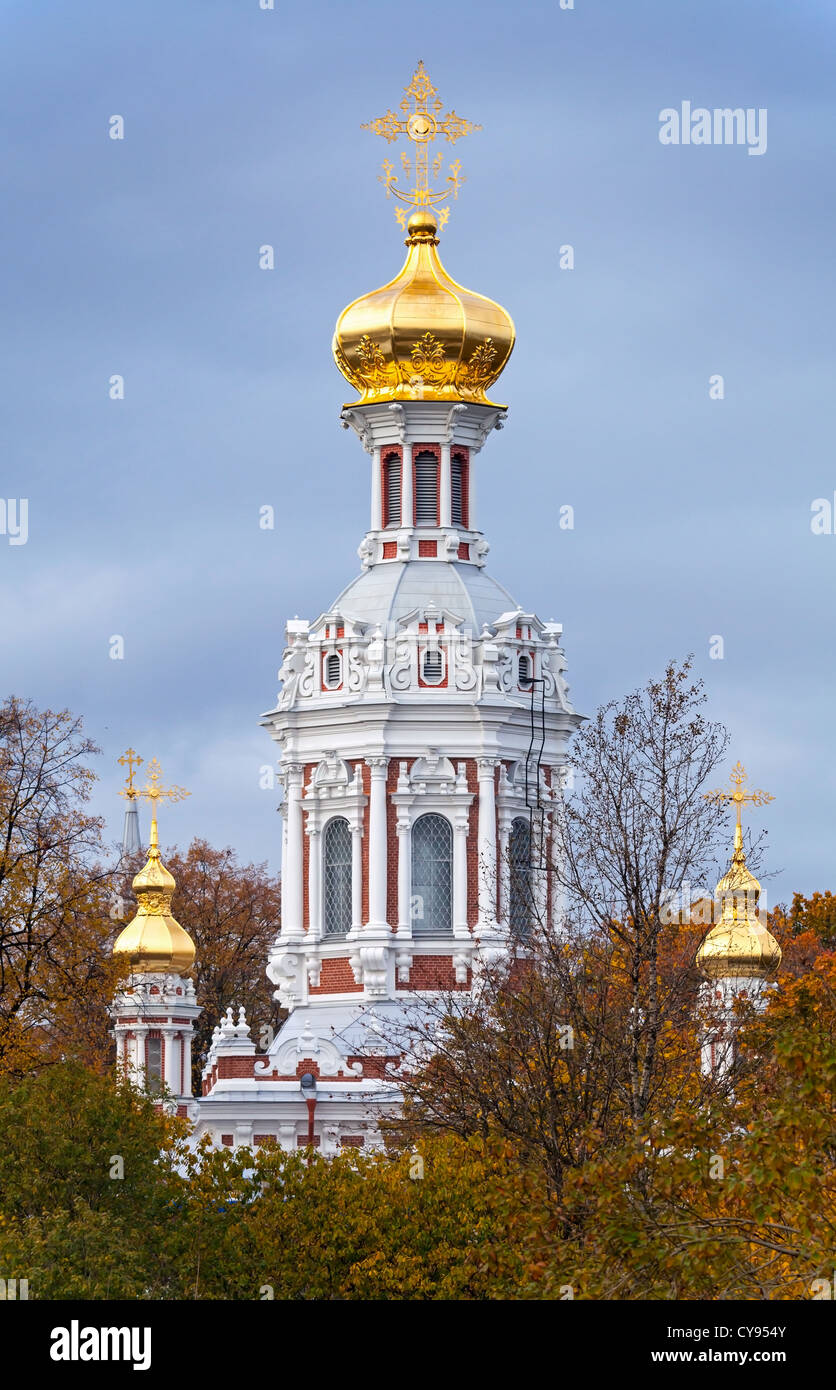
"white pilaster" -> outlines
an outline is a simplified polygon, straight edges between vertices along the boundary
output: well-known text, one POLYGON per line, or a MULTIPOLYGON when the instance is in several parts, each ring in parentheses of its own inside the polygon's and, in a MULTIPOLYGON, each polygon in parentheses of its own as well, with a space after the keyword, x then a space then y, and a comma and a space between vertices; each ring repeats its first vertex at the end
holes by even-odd
POLYGON ((311 812, 308 816, 306 831, 308 836, 308 940, 317 941, 322 937, 321 884, 321 839, 315 817, 315 813, 311 812))
POLYGON ((478 809, 477 851, 478 857, 478 912, 480 926, 496 927, 496 907, 497 875, 495 775, 497 763, 494 759, 479 758, 477 762, 479 802, 478 809))
POLYGON ((375 447, 372 454, 371 499, 371 530, 376 531, 382 529, 382 505, 381 482, 381 447, 375 447))
POLYGON ((303 829, 301 797, 303 769, 301 765, 290 763, 286 770, 286 795, 285 799, 287 832, 287 842, 286 863, 283 867, 282 888, 282 936, 291 935, 301 937, 303 930, 303 829))
POLYGON ((363 831, 362 822, 359 815, 351 819, 352 862, 352 933, 362 927, 362 845, 363 831))
POLYGON ((453 871, 453 935, 464 939, 470 937, 467 919, 468 902, 467 879, 467 844, 468 826, 466 813, 457 815, 454 824, 453 871))
POLYGON ((385 927, 387 923, 387 830, 386 779, 389 759, 385 757, 366 758, 370 772, 369 826, 369 927, 385 927))
POLYGON ((401 526, 410 530, 413 526, 413 477, 412 448, 404 444, 403 450, 402 471, 402 488, 401 493, 402 501, 401 526))
POLYGON ((440 485, 440 527, 450 527, 452 523, 451 518, 451 445, 442 443, 441 448, 440 485))
POLYGON ((399 814, 397 822, 398 852, 398 920, 397 933, 399 938, 409 940, 412 936, 412 925, 410 912, 411 886, 411 833, 409 817, 399 814))

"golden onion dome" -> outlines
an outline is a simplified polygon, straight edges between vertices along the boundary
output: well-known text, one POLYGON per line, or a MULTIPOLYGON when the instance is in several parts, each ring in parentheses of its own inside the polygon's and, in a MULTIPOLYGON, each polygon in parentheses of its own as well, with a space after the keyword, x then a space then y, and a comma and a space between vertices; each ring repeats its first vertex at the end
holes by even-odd
POLYGON ((449 277, 438 257, 437 219, 430 206, 418 206, 408 218, 407 259, 398 276, 383 287, 355 300, 343 312, 337 322, 333 345, 334 358, 342 374, 360 394, 359 404, 409 400, 464 402, 492 405, 485 392, 495 383, 509 359, 515 340, 514 323, 504 307, 459 285, 449 277))
POLYGON ((734 852, 730 869, 717 884, 716 897, 721 903, 721 917, 707 934, 697 953, 696 964, 709 979, 736 978, 766 978, 776 973, 782 958, 781 948, 764 923, 759 920, 760 883, 751 873, 745 862, 741 827, 738 822, 735 832, 734 852))
POLYGON ((195 957, 195 945, 189 935, 171 915, 171 900, 177 882, 161 861, 158 847, 157 824, 154 817, 151 826, 148 862, 132 881, 138 904, 136 916, 126 925, 113 946, 113 955, 127 958, 132 974, 159 972, 179 974, 190 969, 195 957))

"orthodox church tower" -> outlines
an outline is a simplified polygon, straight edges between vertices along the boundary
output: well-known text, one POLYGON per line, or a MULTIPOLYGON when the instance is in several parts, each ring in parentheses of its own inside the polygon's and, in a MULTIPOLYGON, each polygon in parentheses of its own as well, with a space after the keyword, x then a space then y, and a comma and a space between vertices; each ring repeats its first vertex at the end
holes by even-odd
POLYGON ((191 1054, 194 1022, 201 1012, 192 980, 186 977, 195 959, 195 943, 171 914, 171 900, 177 884, 159 856, 156 802, 158 798, 179 799, 183 789, 162 790, 158 784, 159 772, 154 759, 150 766, 150 783, 145 792, 134 791, 128 805, 135 809, 137 798, 147 796, 154 802, 147 863, 131 882, 137 901, 137 912, 115 941, 112 954, 128 963, 130 973, 126 982, 117 993, 110 1010, 116 1042, 118 1066, 140 1086, 155 1094, 166 1092, 180 1115, 195 1118, 197 1109, 192 1099, 191 1054))
POLYGON ((765 911, 761 905, 761 885, 748 868, 743 847, 741 808, 746 801, 759 805, 774 799, 763 791, 744 792, 745 770, 739 762, 732 772, 732 792, 720 791, 709 795, 731 801, 737 812, 732 861, 728 871, 717 884, 714 898, 721 908, 719 918, 707 934, 697 953, 696 964, 707 980, 702 989, 702 998, 708 1017, 702 1045, 702 1069, 704 1074, 727 1072, 733 1066, 735 1051, 735 1000, 743 995, 762 1008, 782 958, 781 948, 768 929, 765 911))
POLYGON ((370 492, 370 527, 358 545, 362 571, 311 621, 289 621, 277 703, 262 721, 278 747, 283 790, 282 921, 266 970, 289 1017, 264 1055, 257 1055, 243 1022, 224 1021, 207 1062, 199 1124, 225 1143, 244 1143, 268 1134, 290 1147, 312 1141, 327 1150, 374 1141, 376 1112, 395 1103, 403 1048, 393 1041, 409 1008, 438 991, 471 990, 481 968, 502 956, 531 923, 558 912, 549 887, 550 815, 561 790, 568 739, 579 721, 568 699, 560 626, 523 607, 486 570, 488 543, 479 526, 477 483, 481 450, 505 421, 506 407, 489 398, 515 344, 513 320, 499 304, 452 281, 438 258, 439 233, 449 210, 437 204, 457 194, 461 178, 458 160, 440 192, 431 188, 442 158, 429 159, 429 146, 440 136, 453 143, 476 128, 443 107, 421 63, 399 107, 368 127, 393 142, 404 136, 412 153, 401 160, 413 186, 401 189, 390 162, 384 164, 386 191, 401 202, 399 220, 406 237, 406 260, 394 280, 354 300, 339 316, 333 346, 335 361, 357 396, 339 416, 366 455, 370 492))

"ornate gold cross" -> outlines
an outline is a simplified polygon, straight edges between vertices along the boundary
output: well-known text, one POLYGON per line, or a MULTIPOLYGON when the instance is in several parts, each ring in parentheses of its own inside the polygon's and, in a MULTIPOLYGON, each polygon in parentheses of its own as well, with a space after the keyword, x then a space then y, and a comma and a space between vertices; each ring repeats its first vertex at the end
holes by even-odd
POLYGON ((705 799, 717 802, 728 801, 736 806, 737 827, 741 827, 741 813, 744 802, 759 806, 764 805, 773 800, 773 796, 760 789, 754 789, 750 791, 744 791, 743 787, 747 780, 747 775, 742 764, 739 760, 732 771, 730 778, 732 790, 718 789, 705 794, 705 799))
POLYGON ((130 747, 118 760, 120 765, 129 769, 124 789, 120 790, 120 795, 130 800, 134 800, 138 798, 141 792, 133 786, 134 771, 144 760, 130 747))
POLYGON ((147 764, 148 781, 145 786, 138 794, 144 799, 149 800, 152 804, 152 814, 156 819, 156 811, 157 803, 162 800, 173 802, 180 801, 191 794, 184 788, 176 785, 166 789, 160 785, 162 769, 156 756, 147 764))
MULTIPOLYGON (((459 189, 464 181, 459 160, 452 161, 446 185, 436 192, 430 184, 430 173, 435 179, 441 170, 443 156, 440 152, 433 157, 430 171, 429 146, 435 139, 442 136, 451 144, 483 127, 458 116, 453 109, 441 116, 443 106, 421 60, 400 104, 401 117, 389 110, 382 116, 360 127, 383 137, 390 143, 405 135, 416 147, 413 159, 405 152, 401 152, 401 163, 406 179, 413 184, 409 189, 399 188, 393 164, 387 158, 382 165, 384 172, 379 178, 386 186, 387 197, 392 196, 411 207, 434 206, 450 196, 457 198, 459 189)), ((447 224, 450 208, 438 208, 439 228, 447 224)), ((402 227, 406 226, 406 211, 397 207, 394 214, 402 227)))

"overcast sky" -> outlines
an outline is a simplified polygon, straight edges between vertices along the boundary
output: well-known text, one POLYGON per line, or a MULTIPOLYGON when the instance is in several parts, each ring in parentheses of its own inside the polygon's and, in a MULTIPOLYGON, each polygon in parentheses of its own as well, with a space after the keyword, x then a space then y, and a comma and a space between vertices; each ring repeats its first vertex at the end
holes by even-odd
POLYGON ((567 11, 555 0, 385 6, 365 0, 274 0, 141 0, 7 1, 2 8, 4 349, 1 497, 29 499, 27 544, 0 535, 3 629, 1 690, 79 712, 103 750, 95 805, 121 835, 118 756, 130 743, 193 795, 164 814, 162 839, 184 843, 195 834, 279 867, 277 792, 258 788, 273 747, 257 720, 274 705, 287 616, 316 617, 352 577, 368 515, 368 457, 337 417, 350 392, 329 355, 334 321, 344 305, 400 269, 403 237, 376 177, 388 147, 359 126, 396 104, 421 57, 447 106, 484 127, 458 147, 468 180, 440 245, 448 272, 511 310, 518 345, 494 395, 510 405, 505 431, 491 437, 478 463, 480 523, 491 543, 490 570, 525 607, 564 624, 572 699, 582 713, 641 684, 670 658, 694 650, 715 717, 731 729, 732 753, 777 800, 754 821, 769 830, 770 900, 836 885, 835 536, 811 531, 813 499, 834 497, 834 46, 836 10, 823 0, 579 0, 567 11), (767 148, 660 144, 661 110, 691 106, 767 110, 767 148), (258 247, 275 245, 276 269, 259 270, 258 247), (276 507, 275 530, 259 530, 259 507, 276 507), (108 399, 111 375, 124 376, 125 400, 108 399), (558 247, 574 246, 575 269, 559 269, 558 247), (574 507, 575 530, 558 529, 559 507, 574 507), (124 117, 125 139, 108 138, 111 116, 124 117), (724 377, 725 399, 710 399, 710 377, 724 377), (112 636, 124 638, 124 659, 110 659, 112 636))

